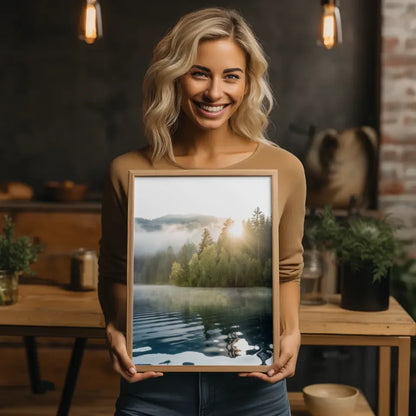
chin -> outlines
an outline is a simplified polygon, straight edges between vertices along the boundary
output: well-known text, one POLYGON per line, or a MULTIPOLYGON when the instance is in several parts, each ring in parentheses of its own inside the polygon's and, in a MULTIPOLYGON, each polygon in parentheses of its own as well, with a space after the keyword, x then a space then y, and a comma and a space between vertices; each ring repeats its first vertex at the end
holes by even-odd
POLYGON ((228 124, 229 119, 225 120, 218 123, 210 123, 195 121, 193 121, 194 123, 199 129, 208 131, 212 131, 223 128, 225 125, 229 125, 228 124))

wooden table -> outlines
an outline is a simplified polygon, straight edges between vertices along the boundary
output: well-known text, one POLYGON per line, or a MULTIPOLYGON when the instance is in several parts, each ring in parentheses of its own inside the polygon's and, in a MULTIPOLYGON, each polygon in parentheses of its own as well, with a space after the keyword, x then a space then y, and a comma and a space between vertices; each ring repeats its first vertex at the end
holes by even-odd
MULTIPOLYGON (((347 345, 376 346, 380 349, 379 362, 379 385, 378 416, 390 416, 391 347, 398 347, 398 359, 396 399, 395 416, 408 416, 410 367, 410 337, 416 335, 416 326, 414 321, 392 297, 390 301, 390 310, 381 312, 355 312, 339 308, 339 296, 334 295, 326 305, 312 306, 301 306, 300 316, 302 337, 302 345, 347 345)), ((97 292, 73 292, 57 286, 33 285, 19 285, 19 301, 14 305, 1 307, 0 320, 0 335, 16 335, 28 337, 44 336, 53 337, 75 337, 75 343, 57 416, 64 416, 68 413, 85 344, 87 338, 101 338, 105 337, 104 320, 99 306, 97 292)))
POLYGON ((395 416, 407 416, 409 411, 410 369, 410 346, 411 336, 416 335, 416 325, 413 320, 394 298, 390 297, 390 306, 387 311, 377 312, 361 312, 351 311, 340 308, 340 295, 333 295, 329 299, 327 304, 315 306, 302 305, 300 312, 300 321, 303 345, 328 345, 375 346, 379 348, 378 416, 390 416, 390 410, 391 353, 391 347, 397 347, 398 353, 397 379, 395 409, 395 416))
POLYGON ((19 298, 17 303, 13 305, 0 307, 0 335, 15 335, 24 337, 27 352, 32 392, 40 393, 53 388, 53 384, 41 380, 37 357, 35 336, 58 337, 68 337, 75 338, 71 359, 69 364, 58 410, 57 416, 68 416, 85 345, 88 338, 105 338, 105 322, 100 308, 96 291, 84 292, 78 292, 70 291, 58 286, 44 285, 19 285, 19 298))

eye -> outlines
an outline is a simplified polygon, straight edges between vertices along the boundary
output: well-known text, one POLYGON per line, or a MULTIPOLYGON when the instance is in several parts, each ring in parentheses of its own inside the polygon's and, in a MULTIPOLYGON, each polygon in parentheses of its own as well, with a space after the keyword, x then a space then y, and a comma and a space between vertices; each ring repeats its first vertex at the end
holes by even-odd
POLYGON ((192 71, 191 74, 193 77, 198 78, 207 78, 208 76, 209 75, 205 72, 201 71, 192 71))
POLYGON ((239 80, 240 78, 241 77, 237 74, 233 73, 230 73, 225 75, 225 79, 232 80, 239 80))

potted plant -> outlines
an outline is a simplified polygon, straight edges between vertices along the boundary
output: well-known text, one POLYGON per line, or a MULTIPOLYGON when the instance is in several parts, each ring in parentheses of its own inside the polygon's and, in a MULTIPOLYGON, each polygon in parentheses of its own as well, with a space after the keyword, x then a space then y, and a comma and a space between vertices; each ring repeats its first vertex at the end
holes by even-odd
POLYGON ((324 210, 314 216, 309 233, 317 243, 336 252, 339 265, 340 275, 341 307, 346 309, 368 311, 378 311, 388 309, 390 289, 390 274, 392 267, 400 257, 401 245, 395 234, 396 227, 386 218, 367 217, 359 215, 355 215, 344 217, 335 217, 331 207, 327 206, 324 210))
POLYGON ((3 232, 0 236, 0 305, 7 305, 17 302, 17 289, 19 276, 24 272, 31 272, 30 265, 35 262, 39 253, 43 247, 39 244, 33 244, 29 237, 25 236, 15 239, 14 236, 14 226, 10 216, 5 216, 5 224, 3 232))

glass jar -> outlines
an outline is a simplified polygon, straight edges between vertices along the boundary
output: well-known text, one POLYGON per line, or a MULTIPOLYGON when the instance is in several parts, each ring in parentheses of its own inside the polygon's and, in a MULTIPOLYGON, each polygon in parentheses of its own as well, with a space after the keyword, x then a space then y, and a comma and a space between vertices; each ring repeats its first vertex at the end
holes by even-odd
POLYGON ((325 303, 325 300, 323 294, 323 257, 321 252, 315 248, 305 249, 304 254, 304 267, 301 279, 301 303, 305 305, 317 305, 325 303))
POLYGON ((92 290, 97 290, 98 274, 98 260, 97 251, 80 248, 74 252, 71 258, 71 271, 70 288, 75 291, 92 290))
POLYGON ((3 270, 0 270, 0 305, 8 305, 13 304, 17 302, 18 292, 18 285, 19 273, 15 272, 11 272, 3 270))

